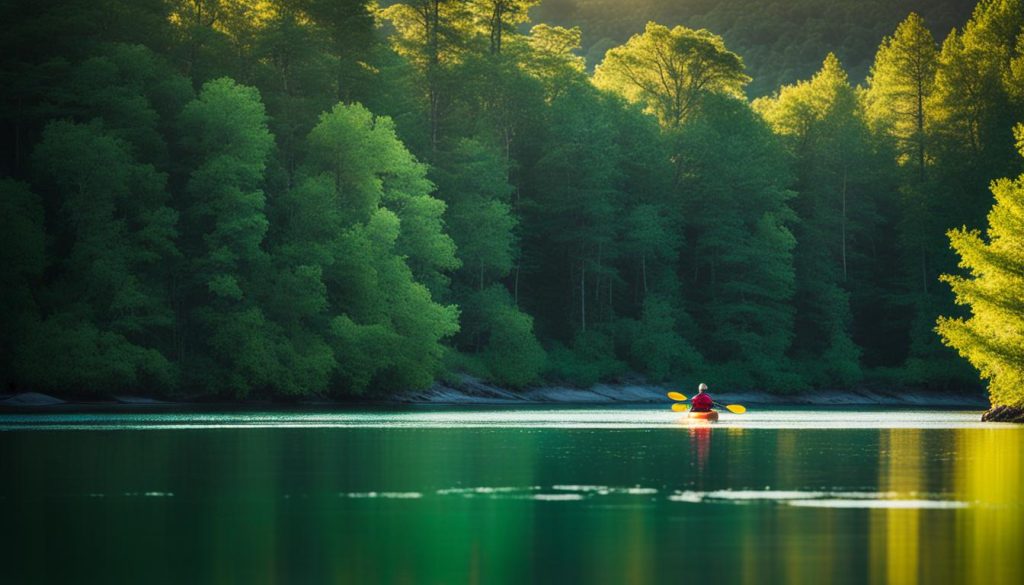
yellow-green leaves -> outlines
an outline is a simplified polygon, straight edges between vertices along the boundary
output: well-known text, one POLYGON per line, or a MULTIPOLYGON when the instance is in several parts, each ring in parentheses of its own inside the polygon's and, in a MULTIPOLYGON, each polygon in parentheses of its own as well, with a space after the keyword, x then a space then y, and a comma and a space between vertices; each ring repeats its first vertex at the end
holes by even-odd
POLYGON ((900 163, 917 165, 919 173, 923 173, 926 160, 926 129, 929 121, 927 105, 933 91, 938 63, 938 52, 934 38, 921 17, 912 12, 897 28, 894 35, 883 40, 875 59, 868 82, 868 88, 865 94, 866 114, 873 131, 886 134, 895 140, 900 163))
MULTIPOLYGON (((954 348, 973 365, 987 381, 992 405, 1024 406, 1024 288, 1024 174, 1015 180, 1002 179, 992 184, 995 204, 988 216, 988 226, 985 240, 978 230, 957 229, 949 232, 951 246, 960 255, 960 266, 968 271, 966 276, 944 274, 943 280, 951 285, 958 304, 969 306, 971 314, 968 318, 940 317, 937 329, 946 344, 954 348)), ((1017 125, 1017 137, 1024 135, 1024 125, 1017 125)))
POLYGON ((647 112, 657 116, 662 125, 668 127, 678 127, 697 107, 702 96, 708 93, 719 93, 743 98, 743 87, 751 80, 745 73, 742 59, 736 54, 726 49, 721 37, 703 29, 695 30, 680 26, 671 29, 650 21, 643 33, 633 36, 626 44, 609 50, 595 72, 594 83, 600 88, 618 93, 631 102, 643 104, 647 112))

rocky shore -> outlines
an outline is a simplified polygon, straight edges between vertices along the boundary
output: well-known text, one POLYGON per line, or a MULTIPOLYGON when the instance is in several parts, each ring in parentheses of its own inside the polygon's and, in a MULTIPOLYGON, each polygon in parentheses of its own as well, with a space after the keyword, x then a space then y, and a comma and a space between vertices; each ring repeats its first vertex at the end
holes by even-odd
POLYGON ((982 417, 982 421, 997 422, 1005 422, 1024 423, 1024 408, 1007 406, 997 406, 984 413, 982 417))

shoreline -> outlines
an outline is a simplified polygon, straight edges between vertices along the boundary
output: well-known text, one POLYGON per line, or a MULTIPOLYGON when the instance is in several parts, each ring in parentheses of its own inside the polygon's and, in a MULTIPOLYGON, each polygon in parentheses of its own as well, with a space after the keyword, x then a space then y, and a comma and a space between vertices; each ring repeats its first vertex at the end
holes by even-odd
MULTIPOLYGON (((637 405, 667 403, 666 391, 679 390, 688 396, 693 393, 674 387, 636 383, 612 384, 597 384, 589 388, 577 388, 565 386, 545 386, 514 391, 496 386, 465 376, 456 383, 437 383, 424 390, 408 391, 385 397, 366 396, 346 400, 317 398, 292 401, 252 400, 172 400, 133 395, 117 395, 95 400, 67 400, 41 393, 31 392, 0 396, 0 413, 128 411, 153 411, 259 409, 321 408, 344 410, 370 407, 421 406, 538 406, 542 405, 587 406, 637 405)), ((946 407, 989 410, 989 403, 983 395, 946 392, 890 391, 866 390, 822 390, 804 394, 784 395, 753 391, 716 391, 711 394, 719 402, 771 406, 880 406, 936 408, 946 407)))
MULTIPOLYGON (((587 389, 553 385, 514 391, 491 385, 470 377, 464 377, 457 383, 436 383, 428 389, 396 395, 390 400, 399 404, 472 405, 518 405, 563 404, 572 405, 655 404, 668 402, 667 391, 676 390, 691 398, 695 391, 672 386, 635 383, 611 384, 597 384, 587 389)), ((932 407, 974 407, 985 410, 990 408, 987 398, 982 393, 972 394, 946 392, 855 390, 839 390, 829 389, 800 394, 776 394, 760 391, 710 391, 717 402, 780 406, 784 405, 817 406, 909 406, 932 407)))

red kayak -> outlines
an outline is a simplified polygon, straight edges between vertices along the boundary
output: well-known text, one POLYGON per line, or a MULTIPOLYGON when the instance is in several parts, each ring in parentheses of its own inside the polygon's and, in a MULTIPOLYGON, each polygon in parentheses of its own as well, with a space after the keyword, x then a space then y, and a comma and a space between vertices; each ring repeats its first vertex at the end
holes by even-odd
POLYGON ((718 421, 719 417, 719 412, 712 410, 710 411, 706 411, 700 412, 690 411, 687 418, 691 419, 704 420, 710 422, 714 422, 718 421))

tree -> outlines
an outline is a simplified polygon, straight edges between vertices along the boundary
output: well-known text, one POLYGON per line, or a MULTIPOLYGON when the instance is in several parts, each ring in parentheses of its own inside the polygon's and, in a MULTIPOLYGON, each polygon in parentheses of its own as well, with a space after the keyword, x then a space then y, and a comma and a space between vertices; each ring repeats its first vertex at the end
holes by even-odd
POLYGON ((61 253, 42 321, 26 341, 24 366, 30 379, 43 388, 73 388, 76 393, 95 393, 146 384, 157 390, 167 390, 174 384, 176 372, 164 353, 171 349, 165 341, 171 336, 175 319, 168 299, 169 275, 167 268, 178 254, 175 245, 177 214, 166 206, 165 175, 132 159, 130 146, 106 132, 99 123, 84 125, 63 121, 49 123, 32 157, 41 183, 57 195, 66 230, 58 233, 61 253))
POLYGON ((934 87, 938 61, 938 53, 935 42, 923 19, 915 13, 911 13, 899 26, 892 37, 886 37, 879 48, 868 82, 868 89, 865 95, 867 118, 874 131, 889 135, 896 141, 898 157, 905 164, 914 164, 919 179, 923 179, 926 165, 927 144, 926 129, 931 120, 928 107, 934 87))
MULTIPOLYGON (((335 96, 339 91, 339 60, 331 54, 331 40, 304 11, 299 9, 300 4, 285 0, 276 0, 273 4, 273 12, 261 22, 251 46, 252 59, 251 76, 253 83, 259 90, 268 112, 268 125, 278 144, 277 154, 287 172, 293 173, 300 159, 305 137, 316 123, 319 114, 337 101, 335 96)), ((338 2, 338 6, 359 6, 358 3, 338 2)), ((320 6, 314 3, 310 8, 320 6)))
POLYGON ((338 2, 334 0, 307 0, 303 5, 317 28, 325 30, 331 46, 330 53, 334 60, 336 68, 334 101, 355 102, 365 90, 366 86, 375 69, 365 66, 375 60, 371 58, 380 47, 381 42, 375 32, 375 23, 368 1, 364 0, 338 2))
POLYGON ((430 196, 433 186, 425 176, 426 170, 396 137, 391 119, 374 116, 362 106, 339 104, 323 114, 307 139, 307 159, 301 169, 297 187, 286 194, 282 216, 285 221, 278 244, 293 264, 304 266, 323 283, 325 300, 323 337, 332 350, 337 368, 332 378, 338 391, 360 394, 372 386, 378 391, 429 385, 438 373, 445 349, 441 342, 458 331, 458 308, 437 303, 423 282, 439 279, 442 272, 456 266, 452 241, 442 230, 443 202, 430 196))
POLYGON ((436 151, 441 138, 440 129, 450 96, 447 89, 446 69, 461 58, 471 34, 472 20, 465 3, 459 0, 410 0, 397 3, 383 10, 380 14, 393 24, 397 32, 392 38, 396 51, 411 61, 423 76, 428 106, 429 142, 432 153, 436 151))
POLYGON ((348 191, 339 203, 345 206, 350 222, 367 221, 380 205, 387 206, 398 215, 403 225, 398 239, 399 251, 406 256, 417 280, 427 285, 434 294, 441 295, 449 282, 445 273, 459 267, 454 244, 444 230, 442 216, 445 209, 444 202, 429 195, 435 186, 426 178, 427 167, 416 159, 397 138, 392 120, 386 117, 376 117, 362 106, 337 104, 330 112, 324 114, 308 137, 309 153, 307 164, 331 175, 336 188, 348 191))
POLYGON ((503 38, 514 33, 516 26, 529 21, 528 13, 529 9, 539 4, 541 0, 479 0, 471 3, 470 8, 479 27, 487 37, 489 52, 493 54, 502 53, 503 38))
MULTIPOLYGON (((936 116, 935 125, 952 157, 965 159, 973 165, 969 179, 982 184, 990 177, 1006 171, 1015 161, 1011 134, 1012 124, 1016 121, 1004 83, 1011 78, 1013 49, 1024 24, 1024 8, 1019 0, 982 0, 976 7, 971 19, 958 34, 955 30, 944 42, 939 57, 935 91, 930 105, 936 116)), ((980 220, 989 202, 978 199, 974 210, 980 220)))
POLYGON ((635 35, 624 45, 609 50, 601 64, 595 70, 594 83, 600 88, 616 92, 632 102, 640 103, 667 127, 677 127, 692 114, 705 94, 714 93, 743 97, 743 88, 751 79, 744 73, 743 60, 737 55, 727 50, 722 39, 706 30, 694 30, 679 26, 672 29, 649 21, 643 33, 635 35))
POLYGON ((527 55, 521 62, 520 66, 544 84, 547 100, 553 100, 566 90, 566 85, 583 81, 585 69, 585 61, 574 53, 580 46, 582 32, 578 27, 566 28, 544 24, 539 24, 531 28, 527 41, 530 50, 527 55))
POLYGON ((257 299, 257 289, 268 273, 269 259, 261 245, 268 228, 262 184, 266 162, 274 142, 268 130, 265 111, 258 92, 224 77, 205 83, 198 97, 184 108, 179 122, 183 145, 194 165, 188 181, 189 206, 185 209, 183 232, 190 260, 187 278, 189 285, 184 306, 188 308, 188 320, 196 326, 185 334, 180 351, 192 384, 212 393, 229 392, 240 398, 255 389, 271 388, 280 369, 274 350, 275 340, 257 299))
POLYGON ((502 158, 477 141, 465 140, 459 142, 454 151, 445 155, 434 170, 438 187, 438 195, 446 201, 448 207, 445 217, 446 224, 457 249, 457 255, 463 268, 459 274, 459 283, 482 291, 485 285, 507 275, 512 267, 516 244, 514 231, 517 222, 512 213, 510 202, 513 188, 506 180, 507 168, 502 158))
POLYGON ((476 355, 485 369, 486 378, 499 384, 520 387, 536 381, 546 364, 546 354, 534 334, 532 317, 523 312, 515 305, 511 296, 503 286, 496 284, 480 290, 471 292, 463 297, 464 319, 478 344, 479 350, 476 355))
MULTIPOLYGON (((958 304, 968 306, 971 313, 968 318, 939 317, 937 330, 945 344, 955 349, 974 366, 988 383, 988 391, 992 405, 1024 408, 1024 301, 1020 294, 1024 287, 1024 255, 1020 243, 1024 238, 1024 173, 1015 180, 1001 179, 991 185, 996 202, 989 213, 985 239, 979 231, 963 227, 949 232, 951 246, 960 257, 960 266, 969 273, 965 276, 946 274, 941 279, 950 284, 958 304)), ((1024 125, 1018 125, 1016 130, 1020 154, 1024 156, 1024 125)))

